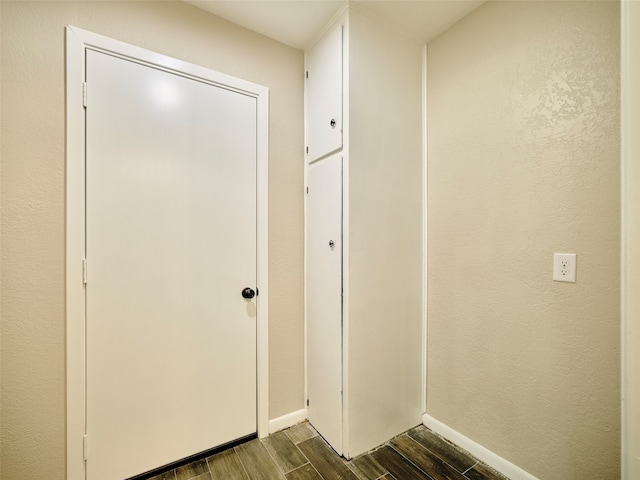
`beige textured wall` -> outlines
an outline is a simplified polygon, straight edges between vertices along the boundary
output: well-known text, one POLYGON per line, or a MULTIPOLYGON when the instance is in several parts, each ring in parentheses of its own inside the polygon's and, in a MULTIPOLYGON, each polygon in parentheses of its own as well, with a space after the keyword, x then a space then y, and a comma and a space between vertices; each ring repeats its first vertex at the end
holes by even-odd
POLYGON ((270 363, 270 418, 303 408, 303 205, 302 198, 303 166, 303 53, 180 2, 15 2, 1 1, 2 198, 2 378, 1 449, 2 479, 35 478, 62 479, 65 475, 65 168, 64 26, 69 24, 268 86, 270 90, 270 363))
POLYGON ((352 8, 349 14, 349 147, 349 216, 348 354, 349 454, 356 455, 374 447, 421 422, 422 408, 422 226, 422 48, 352 8))
POLYGON ((614 479, 620 476, 620 201, 619 4, 615 2, 488 2, 428 45, 428 414, 543 480, 614 479), (577 284, 552 282, 552 252, 577 252, 577 284))

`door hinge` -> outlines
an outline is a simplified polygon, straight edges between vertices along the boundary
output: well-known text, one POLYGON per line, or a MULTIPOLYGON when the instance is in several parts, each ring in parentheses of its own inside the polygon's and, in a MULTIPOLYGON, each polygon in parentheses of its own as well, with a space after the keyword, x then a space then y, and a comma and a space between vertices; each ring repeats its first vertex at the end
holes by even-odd
POLYGON ((306 190, 307 195, 309 192, 309 188, 307 185, 306 190))
POLYGON ((309 152, 309 148, 307 145, 306 150, 307 155, 309 152))
POLYGON ((309 405, 309 399, 307 399, 306 402, 307 408, 309 405))
POLYGON ((86 461, 88 457, 88 448, 87 446, 88 442, 87 438, 87 434, 84 434, 83 439, 83 457, 84 461, 86 461))
POLYGON ((82 88, 83 90, 82 95, 83 103, 83 107, 86 108, 87 106, 87 83, 85 82, 83 82, 82 88))
POLYGON ((308 80, 309 77, 309 73, 310 72, 306 71, 306 75, 305 75, 308 80))
POLYGON ((82 276, 83 284, 87 285, 87 261, 88 260, 84 259, 82 261, 82 276))

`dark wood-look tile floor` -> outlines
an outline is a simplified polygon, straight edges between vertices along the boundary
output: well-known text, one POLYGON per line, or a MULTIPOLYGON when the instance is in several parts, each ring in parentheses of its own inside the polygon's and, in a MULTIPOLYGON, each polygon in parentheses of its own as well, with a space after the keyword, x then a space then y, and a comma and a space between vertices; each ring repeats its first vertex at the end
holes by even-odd
POLYGON ((348 461, 336 454, 307 421, 261 440, 256 439, 155 477, 148 480, 508 480, 503 476, 473 457, 467 452, 448 442, 422 425, 392 439, 376 449, 348 461))

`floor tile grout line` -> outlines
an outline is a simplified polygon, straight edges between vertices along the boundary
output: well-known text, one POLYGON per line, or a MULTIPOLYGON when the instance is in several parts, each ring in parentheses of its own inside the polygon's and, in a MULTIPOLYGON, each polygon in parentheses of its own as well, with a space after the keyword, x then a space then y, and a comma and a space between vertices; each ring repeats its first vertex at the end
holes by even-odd
POLYGON ((468 472, 480 463, 478 460, 477 462, 472 465, 464 471, 462 472, 461 473, 466 476, 467 471, 468 472))
MULTIPOLYGON (((346 462, 347 468, 359 479, 362 477, 351 467, 351 463, 353 460, 353 459, 351 460, 346 462)), ((381 475, 384 476, 384 475, 385 474, 381 475)), ((380 478, 379 476, 378 478, 380 478)), ((378 480, 377 478, 376 480, 378 480)))
POLYGON ((260 442, 263 447, 267 452, 273 463, 275 464, 279 471, 281 471, 285 477, 288 472, 285 472, 283 466, 282 468, 271 453, 269 449, 268 449, 263 441, 265 439, 269 437, 267 436, 268 437, 264 437, 264 439, 259 439, 260 442))
MULTIPOLYGON (((318 474, 322 480, 327 480, 326 478, 314 464, 310 459, 309 462, 309 463, 318 474)), ((311 437, 310 439, 305 440, 305 441, 309 440, 315 437, 311 437)), ((305 458, 307 458, 306 455, 305 458)), ((302 443, 301 441, 300 443, 302 443)))
POLYGON ((360 479, 360 475, 354 470, 355 467, 352 468, 351 465, 352 463, 355 459, 365 455, 369 456, 371 461, 375 462, 381 468, 385 470, 386 471, 374 480, 377 480, 383 477, 388 474, 391 475, 391 473, 383 466, 378 462, 370 455, 373 451, 377 450, 377 448, 373 450, 354 457, 346 462, 347 465, 354 475, 360 479))
MULTIPOLYGON (((313 463, 313 462, 308 459, 308 462, 295 469, 287 473, 289 473, 303 467, 308 464, 309 465, 313 468, 313 469, 318 475, 321 479, 326 480, 326 477, 322 475, 320 471, 318 469, 313 463)), ((307 458, 306 456, 304 457, 307 458)))
POLYGON ((375 479, 375 480, 379 480, 384 479, 387 475, 391 476, 392 479, 396 479, 395 478, 390 472, 386 472, 375 479))
POLYGON ((421 472, 425 474, 429 479, 436 480, 435 478, 416 464, 410 459, 401 452, 399 451, 389 443, 386 444, 396 452, 409 463, 415 467, 421 472))
MULTIPOLYGON (((286 476, 286 475, 294 471, 307 465, 312 465, 312 464, 307 458, 307 462, 286 472, 285 473, 285 478, 286 476)), ((305 458, 306 460, 306 457, 305 458)))
POLYGON ((479 462, 477 462, 473 464, 465 470, 463 472, 452 465, 445 459, 443 458, 431 449, 427 447, 413 438, 409 435, 407 433, 407 437, 409 438, 418 445, 425 449, 437 458, 462 475, 478 463, 479 462))
POLYGON ((212 457, 213 456, 210 456, 205 458, 205 462, 207 466, 207 470, 208 469, 212 479, 215 480, 213 477, 213 473, 209 464, 208 459, 212 457))
MULTIPOLYGON (((326 440, 318 432, 317 434, 304 441, 307 441, 317 437, 321 440, 330 451, 334 455, 338 456, 338 457, 346 467, 348 471, 352 473, 356 477, 358 477, 356 473, 351 470, 348 465, 348 461, 345 460, 341 455, 337 454, 326 440)), ((328 480, 313 463, 312 461, 308 461, 313 467, 316 472, 317 472, 321 479, 328 480)))
MULTIPOLYGON (((200 474, 194 475, 184 480, 193 480, 198 478, 199 477, 208 473, 212 476, 208 463, 206 459, 206 458, 201 459, 203 460, 206 466, 208 471, 200 474)), ((196 464, 200 461, 195 461, 191 463, 187 465, 190 465, 196 464)), ((174 478, 178 479, 177 478, 177 468, 174 474, 174 478)))
POLYGON ((351 461, 347 461, 346 464, 348 469, 360 480, 361 476, 351 467, 351 463, 353 459, 351 461))
POLYGON ((394 480, 396 480, 396 476, 395 478, 390 472, 386 472, 386 473, 382 475, 376 479, 374 480, 379 480, 384 479, 384 477, 388 475, 389 476, 394 480))
POLYGON ((325 480, 325 478, 316 467, 312 462, 309 462, 309 463, 319 476, 321 479, 325 480))
MULTIPOLYGON (((429 432, 434 435, 444 443, 451 447, 455 450, 460 454, 473 460, 475 462, 463 472, 466 472, 478 464, 482 463, 479 459, 469 452, 463 448, 447 439, 441 435, 437 433, 425 426, 425 429, 429 432)), ((426 448, 440 458, 446 463, 448 463, 446 459, 437 454, 431 449, 423 445, 426 448)), ((413 440, 420 444, 417 440, 410 436, 413 440)), ((456 470, 460 472, 457 468, 456 470)))
MULTIPOLYGON (((295 445, 292 440, 291 442, 299 453, 303 456, 304 459, 306 459, 306 463, 303 464, 288 471, 284 471, 284 468, 280 466, 269 450, 264 444, 265 448, 270 455, 275 464, 282 470, 285 476, 289 473, 307 464, 311 464, 310 460, 309 460, 303 452, 298 448, 296 443, 295 445)), ((288 436, 287 434, 287 439, 291 440, 288 436)), ((286 431, 285 434, 286 436, 286 431)), ((264 437, 267 438, 269 437, 264 437)), ((262 438, 261 441, 262 443, 262 438)))
POLYGON ((286 476, 292 472, 309 465, 313 466, 311 462, 309 461, 307 461, 307 462, 303 464, 288 471, 284 474, 286 479, 286 476))
POLYGON ((292 443, 297 446, 297 445, 317 436, 319 436, 319 434, 311 424, 310 424, 307 419, 306 421, 300 423, 284 430, 285 433, 292 443), (310 429, 311 427, 315 433, 315 434, 310 437, 300 441, 296 442, 289 436, 288 431, 293 428, 297 427, 305 423, 309 424, 310 429))
POLYGON ((290 441, 295 445, 298 446, 296 445, 301 442, 298 442, 296 443, 291 437, 288 432, 290 429, 295 427, 295 426, 293 427, 289 427, 289 428, 284 430, 285 434, 290 441))
POLYGON ((210 471, 208 472, 202 473, 198 475, 191 477, 188 479, 186 480, 196 480, 200 477, 209 474, 212 479, 213 477, 210 471))
POLYGON ((246 466, 244 464, 241 457, 236 449, 238 447, 233 447, 233 449, 238 458, 238 459, 243 470, 246 478, 249 480, 251 480, 250 477, 249 473, 246 466))
MULTIPOLYGON (((297 444, 293 443, 293 441, 291 441, 295 448, 303 457, 303 458, 307 460, 307 463, 311 464, 311 462, 309 458, 299 449, 297 444)), ((286 475, 286 473, 290 473, 291 471, 295 470, 295 468, 285 473, 285 477, 286 475)), ((301 467, 307 464, 304 464, 299 467, 301 467)), ((291 440, 291 439, 287 436, 288 439, 291 440)))

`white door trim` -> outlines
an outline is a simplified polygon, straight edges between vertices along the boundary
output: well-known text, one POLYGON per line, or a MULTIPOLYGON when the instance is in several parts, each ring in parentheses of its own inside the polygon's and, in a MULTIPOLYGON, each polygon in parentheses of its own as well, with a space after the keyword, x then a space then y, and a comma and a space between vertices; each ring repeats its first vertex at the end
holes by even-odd
POLYGON ((342 123, 343 127, 342 166, 342 190, 343 220, 342 231, 343 305, 342 313, 343 317, 343 346, 342 350, 343 376, 342 420, 343 424, 342 455, 349 459, 353 457, 350 453, 350 408, 349 367, 350 363, 349 351, 350 329, 350 187, 350 128, 351 124, 350 117, 350 73, 349 69, 350 59, 350 45, 349 8, 346 8, 338 21, 342 24, 343 32, 342 70, 343 74, 342 82, 343 104, 342 123))
POLYGON ((640 77, 640 63, 637 59, 640 51, 640 36, 635 28, 640 17, 640 4, 633 1, 622 1, 621 6, 621 204, 622 213, 621 236, 621 419, 621 479, 626 480, 640 478, 640 353, 638 349, 638 338, 640 338, 640 300, 637 294, 640 283, 640 205, 640 143, 634 133, 640 125, 640 89, 637 84, 640 77))
POLYGON ((423 226, 423 233, 422 244, 423 248, 422 269, 422 349, 422 380, 421 401, 423 414, 427 413, 427 401, 428 347, 427 336, 428 332, 427 297, 428 289, 428 243, 427 218, 428 180, 427 176, 428 172, 428 138, 427 134, 428 122, 428 71, 427 69, 428 51, 426 43, 423 47, 422 58, 422 154, 422 166, 423 170, 422 174, 423 226))
POLYGON ((268 123, 269 93, 268 88, 156 53, 74 27, 68 26, 66 30, 66 330, 67 480, 81 480, 85 479, 84 458, 85 411, 85 299, 82 262, 85 255, 85 112, 83 104, 83 83, 85 79, 85 52, 87 48, 106 52, 167 71, 171 71, 228 89, 242 92, 256 98, 258 109, 257 148, 257 285, 260 294, 257 300, 257 427, 260 438, 268 435, 268 414, 269 410, 268 385, 268 167, 268 123))

